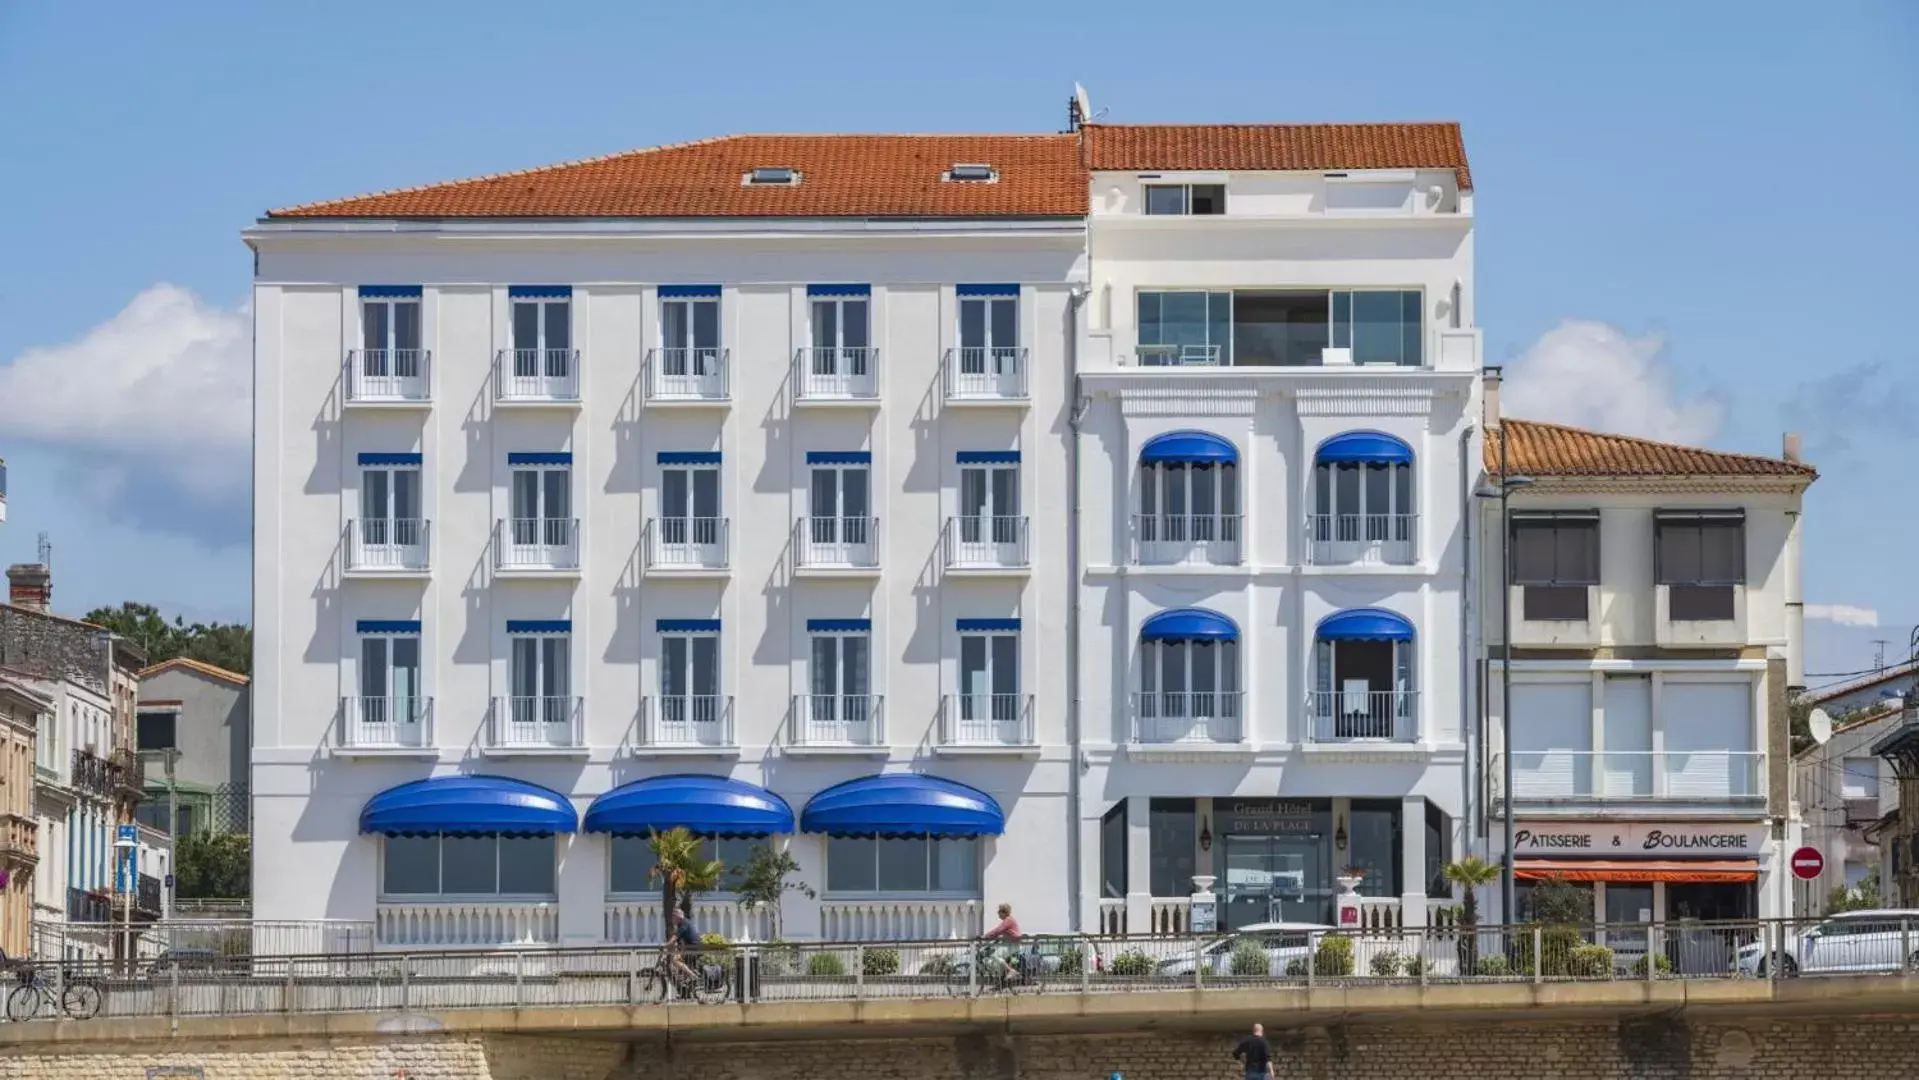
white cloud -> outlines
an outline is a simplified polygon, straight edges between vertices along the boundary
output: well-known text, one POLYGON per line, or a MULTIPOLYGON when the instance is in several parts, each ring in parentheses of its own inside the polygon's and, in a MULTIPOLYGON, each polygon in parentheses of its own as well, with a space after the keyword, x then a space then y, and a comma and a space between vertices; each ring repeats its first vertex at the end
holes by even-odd
POLYGON ((171 481, 186 496, 210 503, 230 503, 246 496, 249 461, 251 391, 250 318, 246 311, 212 307, 179 286, 160 282, 137 294, 121 312, 68 343, 27 349, 0 371, 0 423, 9 435, 68 449, 85 462, 88 497, 113 498, 133 484, 156 478, 171 481))
POLYGON ((1803 610, 1806 618, 1831 622, 1839 625, 1859 627, 1877 627, 1879 623, 1879 614, 1874 609, 1842 604, 1805 604, 1803 610))
POLYGON ((1540 337, 1521 357, 1507 367, 1500 408, 1505 415, 1692 445, 1704 445, 1718 432, 1723 415, 1719 403, 1707 399, 1677 400, 1669 366, 1662 357, 1664 336, 1656 333, 1635 337, 1603 322, 1567 319, 1540 337))

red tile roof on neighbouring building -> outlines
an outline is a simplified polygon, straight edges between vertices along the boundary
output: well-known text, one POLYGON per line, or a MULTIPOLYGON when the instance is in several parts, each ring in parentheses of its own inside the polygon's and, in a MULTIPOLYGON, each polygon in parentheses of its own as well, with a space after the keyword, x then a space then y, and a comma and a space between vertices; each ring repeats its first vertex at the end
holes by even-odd
POLYGON ((1509 470, 1515 475, 1538 477, 1681 477, 1701 476, 1801 478, 1809 482, 1817 477, 1816 469, 1803 463, 1751 455, 1708 450, 1628 436, 1590 431, 1562 425, 1506 418, 1487 434, 1484 446, 1484 467, 1494 475, 1499 471, 1501 438, 1511 439, 1507 449, 1509 470))
POLYGON ((1152 125, 1086 125, 1088 168, 1098 171, 1189 170, 1306 171, 1424 168, 1454 170, 1461 190, 1471 190, 1472 182, 1459 124, 1447 122, 1426 123, 1152 125))

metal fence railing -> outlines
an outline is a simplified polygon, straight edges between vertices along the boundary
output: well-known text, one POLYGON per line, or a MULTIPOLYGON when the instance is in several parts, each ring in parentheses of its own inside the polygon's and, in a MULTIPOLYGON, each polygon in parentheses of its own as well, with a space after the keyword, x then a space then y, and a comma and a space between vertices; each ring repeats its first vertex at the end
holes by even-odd
POLYGON ((665 978, 659 946, 470 951, 377 949, 343 922, 323 952, 271 955, 234 949, 240 939, 176 945, 165 952, 41 964, 35 982, 53 990, 52 1007, 23 999, 20 1020, 58 1013, 62 986, 81 983, 98 992, 78 995, 106 1017, 640 1004, 670 999, 752 1002, 975 996, 1006 993, 1077 993, 1482 983, 1610 982, 1753 979, 1919 972, 1919 918, 1854 917, 1838 922, 1755 921, 1573 926, 1535 924, 1358 932, 1295 928, 1203 935, 1030 937, 1016 944, 973 940, 742 944, 713 948, 688 958, 691 977, 665 978))

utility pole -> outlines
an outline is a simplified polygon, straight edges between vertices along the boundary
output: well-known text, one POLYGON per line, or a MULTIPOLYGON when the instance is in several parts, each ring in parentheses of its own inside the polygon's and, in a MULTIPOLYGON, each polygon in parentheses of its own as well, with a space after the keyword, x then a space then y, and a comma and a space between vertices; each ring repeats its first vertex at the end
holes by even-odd
POLYGON ((170 849, 163 891, 163 919, 170 922, 173 916, 179 854, 176 769, 179 751, 176 745, 163 750, 167 785, 168 811, 168 834, 170 849))

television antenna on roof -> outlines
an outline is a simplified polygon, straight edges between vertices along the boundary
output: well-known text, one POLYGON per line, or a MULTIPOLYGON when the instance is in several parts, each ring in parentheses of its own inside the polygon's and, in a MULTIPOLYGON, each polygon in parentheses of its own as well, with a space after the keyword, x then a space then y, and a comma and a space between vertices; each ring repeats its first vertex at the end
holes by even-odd
POLYGON ((40 531, 37 537, 37 561, 51 571, 51 562, 52 546, 48 532, 40 531))

